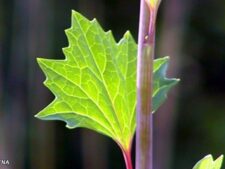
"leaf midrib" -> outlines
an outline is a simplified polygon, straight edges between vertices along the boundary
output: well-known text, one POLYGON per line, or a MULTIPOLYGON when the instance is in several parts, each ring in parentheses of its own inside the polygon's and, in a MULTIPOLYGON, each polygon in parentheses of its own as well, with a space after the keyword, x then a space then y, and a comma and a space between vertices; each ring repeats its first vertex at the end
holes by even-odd
MULTIPOLYGON (((88 50, 92 56, 93 60, 94 60, 95 66, 96 66, 98 71, 101 76, 102 79, 101 79, 103 83, 103 85, 105 89, 109 100, 112 106, 114 115, 116 116, 116 120, 118 124, 118 126, 120 130, 120 131, 122 135, 122 130, 120 124, 116 113, 115 110, 114 104, 113 104, 110 96, 107 89, 104 78, 103 78, 98 66, 97 66, 96 62, 94 58, 94 56, 92 52, 93 51, 88 48, 88 50)), ((87 45, 89 45, 89 43, 85 35, 86 35, 85 33, 81 28, 81 27, 78 17, 77 19, 77 15, 75 15, 75 16, 77 20, 76 20, 79 26, 79 28, 83 34, 80 36, 83 36, 87 45)), ((114 126, 113 129, 115 132, 114 126)))
MULTIPOLYGON (((91 68, 87 66, 86 69, 87 67, 90 71, 91 72, 93 73, 93 77, 94 75, 96 79, 98 79, 101 84, 102 84, 101 82, 103 81, 101 76, 101 80, 96 74, 92 69, 91 71, 91 68)), ((78 48, 82 55, 82 58, 84 54, 82 49, 81 49, 79 45, 77 45, 78 48)), ((112 124, 110 124, 112 128, 112 129, 115 133, 117 136, 117 133, 115 129, 112 124)), ((68 32, 68 33, 76 39, 76 38, 72 33, 68 32)), ((108 95, 108 92, 106 92, 107 96, 108 96, 108 100, 110 100, 111 103, 110 97, 108 95)), ((106 87, 105 87, 104 83, 102 86, 104 86, 104 90, 107 91, 106 87)), ((115 111, 112 103, 111 104, 113 109, 113 113, 115 111)), ((91 51, 89 49, 89 53, 92 55, 93 55, 91 51)), ((105 117, 108 122, 111 120, 105 117)), ((72 56, 74 55, 70 52, 72 51, 68 51, 72 56)), ((88 66, 86 59, 85 57, 84 59, 85 61, 88 66)), ((95 66, 96 64, 94 60, 95 66)), ((98 68, 96 65, 97 69, 98 69, 98 68)), ((120 130, 121 132, 121 129, 120 130)))

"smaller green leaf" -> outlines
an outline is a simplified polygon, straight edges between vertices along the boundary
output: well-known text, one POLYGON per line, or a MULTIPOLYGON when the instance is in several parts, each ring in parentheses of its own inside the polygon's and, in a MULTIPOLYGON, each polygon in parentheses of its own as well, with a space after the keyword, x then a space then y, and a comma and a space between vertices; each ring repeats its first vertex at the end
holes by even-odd
POLYGON ((169 59, 171 59, 167 56, 168 57, 165 57, 154 60, 154 70, 153 68, 154 73, 153 90, 153 112, 155 112, 162 104, 166 99, 167 98, 167 94, 172 87, 177 84, 180 80, 175 78, 167 78, 166 76, 166 72, 168 67, 169 59))
POLYGON ((214 161, 212 155, 208 155, 206 156, 197 163, 193 168, 194 169, 220 169, 222 165, 223 157, 223 155, 222 155, 219 157, 214 161))

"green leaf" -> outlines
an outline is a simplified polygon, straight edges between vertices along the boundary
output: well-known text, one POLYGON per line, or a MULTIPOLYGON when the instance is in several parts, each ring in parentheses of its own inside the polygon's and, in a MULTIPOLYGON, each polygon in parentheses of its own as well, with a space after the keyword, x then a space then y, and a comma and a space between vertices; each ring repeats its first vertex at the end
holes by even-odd
POLYGON ((153 89, 153 112, 155 112, 167 98, 167 94, 171 88, 179 82, 179 79, 171 78, 170 79, 166 78, 166 71, 168 67, 168 65, 169 57, 165 57, 163 58, 162 58, 154 60, 154 65, 153 70, 154 74, 153 89))
POLYGON ((214 161, 212 155, 208 155, 205 157, 196 164, 193 168, 194 169, 220 169, 222 165, 223 157, 223 155, 222 155, 214 161))
MULTIPOLYGON (((122 39, 117 44, 111 32, 112 31, 104 32, 96 20, 89 21, 79 13, 72 11, 72 26, 65 31, 70 45, 62 50, 66 56, 64 60, 38 59, 38 63, 48 79, 43 83, 51 90, 55 97, 51 104, 35 116, 44 120, 60 120, 66 122, 68 128, 84 127, 98 132, 110 137, 118 143, 123 149, 127 150, 130 148, 136 125, 136 75, 137 45, 129 32, 126 32, 122 39)), ((154 112, 165 99, 167 91, 178 81, 175 79, 169 79, 165 78, 165 73, 169 57, 165 57, 154 62, 154 96, 153 94, 154 112)))

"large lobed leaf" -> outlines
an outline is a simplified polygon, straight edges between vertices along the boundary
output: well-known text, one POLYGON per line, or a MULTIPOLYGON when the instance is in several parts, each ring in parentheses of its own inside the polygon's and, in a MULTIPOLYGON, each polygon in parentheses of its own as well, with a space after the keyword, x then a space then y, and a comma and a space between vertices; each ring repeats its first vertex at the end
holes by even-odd
MULTIPOLYGON (((126 32, 122 39, 117 44, 111 32, 112 31, 104 32, 96 20, 89 21, 79 13, 72 11, 72 26, 65 31, 69 42, 69 46, 63 49, 65 56, 65 60, 42 59, 38 58, 38 63, 45 74, 47 78, 44 83, 52 92, 56 96, 53 102, 35 116, 44 120, 60 120, 66 122, 68 128, 85 127, 106 135, 113 139, 125 149, 128 149, 135 131, 136 121, 136 73, 137 45, 129 32, 126 32)), ((154 111, 160 106, 165 99, 168 91, 171 87, 177 83, 177 79, 166 79, 165 74, 169 58, 165 57, 154 61, 154 86, 153 103, 154 111)))
POLYGON ((214 161, 212 155, 207 155, 207 156, 200 160, 193 168, 194 169, 221 169, 223 159, 223 155, 222 155, 218 158, 215 160, 214 161))

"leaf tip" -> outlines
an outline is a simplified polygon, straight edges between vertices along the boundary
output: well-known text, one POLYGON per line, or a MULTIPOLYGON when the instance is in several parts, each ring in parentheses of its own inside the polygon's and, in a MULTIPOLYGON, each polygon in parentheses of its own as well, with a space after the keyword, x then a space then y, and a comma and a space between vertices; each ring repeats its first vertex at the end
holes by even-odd
POLYGON ((42 62, 43 58, 36 58, 36 59, 38 63, 42 62))
POLYGON ((173 79, 175 82, 175 84, 179 83, 181 80, 179 78, 175 78, 173 79))
POLYGON ((33 116, 38 119, 43 119, 43 115, 40 114, 42 113, 37 113, 37 114, 33 116))
POLYGON ((78 11, 73 10, 71 10, 72 16, 74 16, 80 13, 76 12, 78 11))
POLYGON ((124 35, 125 37, 129 37, 131 35, 130 31, 126 31, 124 35))
POLYGON ((68 35, 70 31, 71 29, 72 31, 72 26, 64 30, 65 33, 68 37, 68 35))
POLYGON ((82 18, 86 19, 86 17, 85 17, 80 13, 75 10, 72 10, 72 16, 71 14, 72 20, 72 26, 73 24, 73 17, 77 19, 78 18, 82 18))
POLYGON ((91 23, 95 23, 98 24, 98 22, 96 18, 93 18, 91 21, 91 23))
POLYGON ((125 39, 132 40, 133 38, 131 32, 129 30, 125 32, 124 37, 125 39))
POLYGON ((166 56, 163 58, 167 61, 170 60, 170 56, 166 56))
POLYGON ((219 156, 218 159, 223 159, 224 157, 223 153, 222 155, 219 156))
POLYGON ((67 122, 65 126, 65 127, 69 129, 74 129, 75 127, 74 126, 70 126, 67 122))
POLYGON ((222 155, 221 155, 214 161, 220 161, 221 163, 221 165, 224 157, 223 153, 222 155))
POLYGON ((47 59, 40 58, 36 58, 38 65, 42 68, 44 63, 44 59, 45 60, 47 59))
POLYGON ((210 154, 207 155, 203 158, 208 158, 213 159, 212 155, 210 154))

